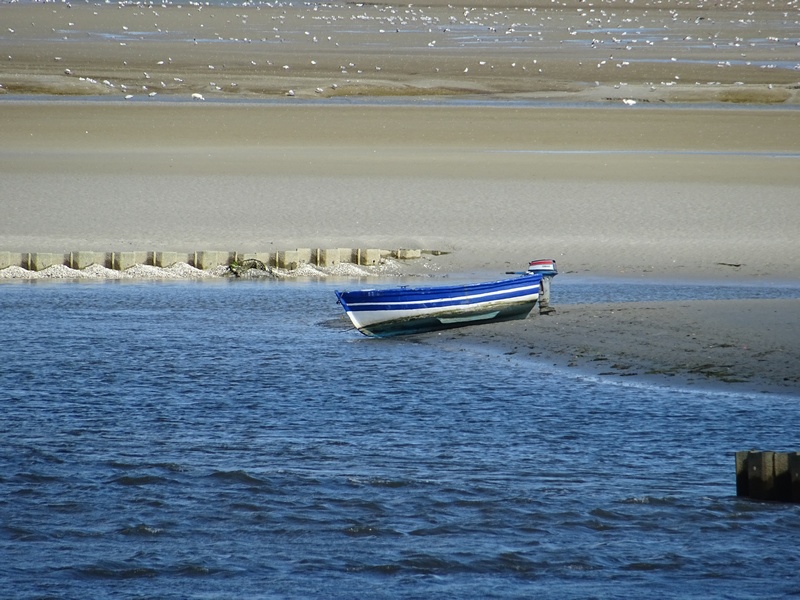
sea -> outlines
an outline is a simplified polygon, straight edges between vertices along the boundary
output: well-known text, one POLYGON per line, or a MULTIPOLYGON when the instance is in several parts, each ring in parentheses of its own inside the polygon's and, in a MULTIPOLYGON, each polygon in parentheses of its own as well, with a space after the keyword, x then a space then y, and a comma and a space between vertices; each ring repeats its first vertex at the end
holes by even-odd
MULTIPOLYGON (((784 598, 800 596, 800 505, 759 502, 736 497, 734 451, 747 449, 798 450, 800 407, 797 396, 654 386, 578 375, 530 359, 425 342, 425 336, 380 340, 363 337, 348 326, 333 291, 359 282, 222 280, 165 282, 136 281, 3 283, 0 293, 0 596, 11 599, 452 598, 784 598)), ((554 288, 553 303, 584 302, 592 298, 656 300, 680 297, 798 297, 798 286, 684 286, 581 281, 554 288)))

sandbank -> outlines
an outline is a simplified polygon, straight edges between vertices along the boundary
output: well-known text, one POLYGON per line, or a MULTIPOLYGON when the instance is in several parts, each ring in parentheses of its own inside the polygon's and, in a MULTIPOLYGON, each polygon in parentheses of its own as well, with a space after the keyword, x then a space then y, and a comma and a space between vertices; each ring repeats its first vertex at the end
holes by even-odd
POLYGON ((434 0, 422 4, 338 3, 313 4, 253 3, 245 6, 166 2, 156 6, 137 3, 2 3, 0 93, 146 98, 157 95, 250 98, 322 98, 367 96, 520 98, 620 103, 624 100, 642 103, 705 102, 797 105, 800 64, 797 5, 743 4, 727 0, 690 6, 681 2, 599 0, 590 4, 579 0, 515 2, 471 0, 457 4, 434 0))
MULTIPOLYGON (((556 313, 546 316, 535 313, 526 320, 426 335, 426 342, 449 347, 468 348, 475 352, 504 353, 514 360, 532 358, 561 370, 567 370, 576 376, 601 377, 613 382, 732 391, 777 393, 795 396, 800 393, 800 299, 774 300, 745 300, 606 303, 558 306, 556 313)), ((532 378, 531 383, 547 393, 547 376, 539 379, 532 378)))
POLYGON ((587 108, 367 106, 6 102, 0 108, 3 144, 0 150, 0 250, 30 252, 221 249, 248 252, 308 247, 422 248, 450 253, 438 261, 448 270, 517 269, 541 254, 558 259, 564 272, 691 277, 798 277, 800 273, 800 212, 797 207, 800 119, 795 111, 741 109, 587 108))
MULTIPOLYGON (((212 6, 169 4, 16 3, 0 5, 3 25, 0 37, 0 252, 46 252, 151 250, 185 252, 207 249, 252 252, 308 247, 417 248, 444 252, 406 265, 406 273, 436 277, 493 275, 523 268, 530 258, 557 258, 562 279, 582 275, 737 282, 799 281, 800 275, 800 167, 800 45, 797 6, 747 6, 730 1, 692 7, 666 2, 534 2, 516 6, 494 1, 454 5, 436 0, 423 6, 366 4, 212 6)), ((555 316, 496 326, 468 328, 432 338, 481 345, 610 378, 658 379, 671 385, 727 385, 736 390, 798 392, 798 300, 728 300, 612 305, 560 305, 555 316)))

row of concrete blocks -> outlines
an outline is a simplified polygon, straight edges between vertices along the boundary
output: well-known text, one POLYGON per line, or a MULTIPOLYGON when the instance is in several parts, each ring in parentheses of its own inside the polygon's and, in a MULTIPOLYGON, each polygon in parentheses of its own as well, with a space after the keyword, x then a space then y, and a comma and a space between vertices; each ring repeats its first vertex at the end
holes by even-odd
POLYGON ((274 252, 243 253, 222 251, 200 251, 189 253, 146 251, 112 252, 81 251, 66 253, 17 253, 0 251, 0 269, 12 266, 16 266, 35 271, 40 271, 54 265, 65 265, 80 271, 94 264, 117 270, 124 270, 138 264, 167 267, 183 261, 199 269, 206 270, 219 266, 225 266, 251 259, 258 260, 267 266, 293 270, 304 264, 311 264, 322 267, 333 267, 340 263, 352 263, 365 266, 377 265, 385 258, 412 259, 421 257, 422 250, 404 249, 389 251, 377 249, 352 249, 348 248, 318 249, 303 248, 274 252))

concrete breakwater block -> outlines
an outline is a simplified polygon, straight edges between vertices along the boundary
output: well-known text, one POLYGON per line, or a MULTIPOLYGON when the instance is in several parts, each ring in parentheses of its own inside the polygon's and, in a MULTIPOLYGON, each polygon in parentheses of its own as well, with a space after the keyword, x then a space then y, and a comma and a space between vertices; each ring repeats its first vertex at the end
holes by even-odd
POLYGON ((188 262, 188 254, 180 254, 176 252, 156 252, 154 262, 156 267, 167 268, 179 262, 188 262))
POLYGON ((138 264, 147 264, 148 254, 147 252, 139 252, 132 251, 128 252, 120 252, 112 253, 110 264, 110 268, 117 270, 123 271, 138 264))
POLYGON ((332 249, 318 249, 316 264, 322 267, 332 267, 342 262, 339 248, 332 249))
POLYGON ((356 263, 360 265, 369 266, 375 266, 380 264, 382 256, 382 251, 379 249, 365 249, 359 253, 356 263))
POLYGON ((31 253, 29 261, 28 269, 34 271, 41 271, 53 265, 64 265, 66 261, 65 258, 65 254, 55 253, 31 253))
POLYGON ((0 251, 0 270, 12 266, 23 267, 27 267, 28 259, 28 255, 26 254, 9 252, 5 251, 0 251))
POLYGON ((301 263, 300 256, 300 252, 297 250, 287 250, 277 252, 277 267, 285 269, 295 269, 299 267, 301 263))
POLYGON ((70 252, 68 266, 73 269, 78 270, 82 270, 92 265, 97 264, 102 266, 106 266, 106 253, 102 252, 85 251, 70 252))
POLYGON ((295 251, 297 252, 298 260, 299 264, 307 264, 312 262, 312 248, 299 248, 295 251))
POLYGON ((193 266, 198 269, 207 270, 222 265, 229 265, 232 257, 230 252, 224 251, 199 251, 194 253, 193 266))
POLYGON ((394 254, 396 258, 401 259, 416 259, 421 258, 421 250, 417 249, 398 249, 394 254))
POLYGON ((736 469, 736 488, 737 496, 760 500, 800 503, 800 452, 746 451, 741 451, 735 453, 736 469))

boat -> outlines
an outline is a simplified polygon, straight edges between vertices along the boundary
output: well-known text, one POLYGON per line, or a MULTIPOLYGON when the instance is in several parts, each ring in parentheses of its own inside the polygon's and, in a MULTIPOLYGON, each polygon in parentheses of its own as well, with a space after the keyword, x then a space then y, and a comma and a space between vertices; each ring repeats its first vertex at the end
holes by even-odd
POLYGON ((555 261, 550 261, 553 269, 531 270, 533 263, 526 272, 518 273, 516 277, 493 281, 446 286, 381 288, 351 291, 335 291, 337 298, 356 329, 365 335, 373 337, 385 337, 426 332, 457 327, 527 318, 539 298, 543 274, 550 277, 555 269, 555 261))

